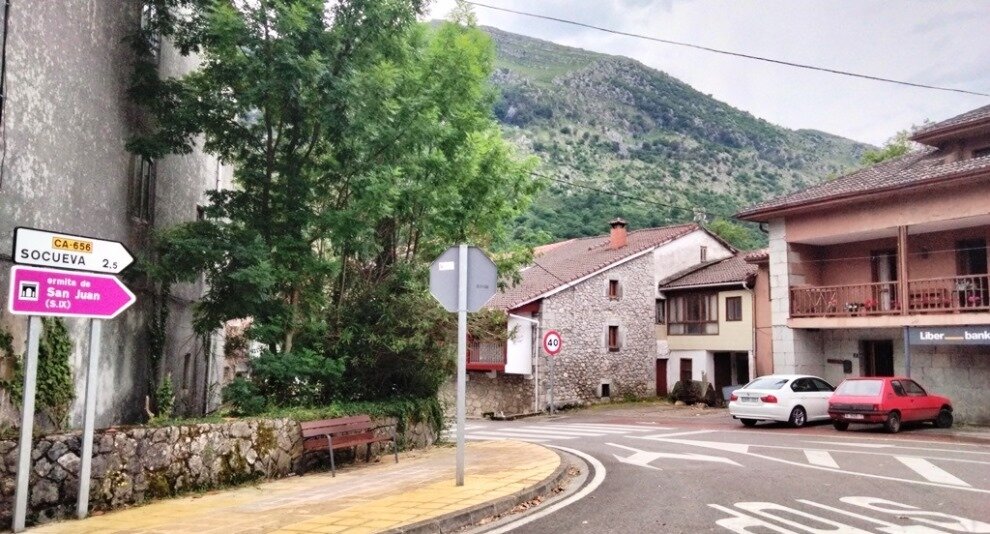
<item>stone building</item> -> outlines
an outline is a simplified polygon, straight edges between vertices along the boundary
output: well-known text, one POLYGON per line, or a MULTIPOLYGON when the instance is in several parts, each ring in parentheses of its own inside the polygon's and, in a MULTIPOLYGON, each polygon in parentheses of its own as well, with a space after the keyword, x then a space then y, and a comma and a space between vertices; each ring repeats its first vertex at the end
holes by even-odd
POLYGON ((507 311, 510 338, 505 344, 473 344, 468 356, 467 404, 470 415, 479 416, 488 413, 514 414, 545 410, 549 405, 549 359, 540 348, 542 335, 551 329, 560 332, 563 341, 561 353, 553 357, 555 380, 553 401, 556 406, 588 404, 616 399, 656 396, 657 344, 655 325, 659 281, 690 266, 734 255, 734 249, 695 224, 628 231, 626 223, 618 218, 611 222, 611 234, 556 243, 537 248, 533 264, 522 271, 522 282, 494 296, 486 306, 507 311))
POLYGON ((922 147, 906 154, 803 190, 756 205, 739 214, 740 218, 768 224, 774 370, 778 372, 815 374, 835 384, 848 376, 911 376, 933 391, 952 398, 957 422, 990 424, 990 405, 986 399, 986 385, 990 378, 990 275, 988 271, 990 218, 990 105, 917 130, 911 138, 922 147))
MULTIPOLYGON (((0 130, 0 252, 0 295, 6 302, 14 226, 20 226, 72 233, 123 242, 138 258, 145 255, 152 230, 196 218, 208 192, 229 183, 231 173, 214 158, 200 152, 153 161, 143 160, 125 150, 125 142, 141 128, 142 114, 127 99, 133 55, 126 40, 142 22, 142 3, 90 0, 9 1, 4 9, 2 126, 0 130)), ((149 327, 154 311, 148 282, 133 268, 123 274, 123 280, 137 294, 138 302, 118 318, 104 322, 96 420, 100 427, 144 418, 144 400, 149 391, 149 327)), ((168 305, 167 344, 161 373, 170 373, 175 385, 176 405, 181 413, 199 414, 216 403, 212 386, 221 372, 222 335, 196 336, 191 327, 192 303, 203 294, 203 283, 175 286, 168 305)), ((71 363, 76 385, 76 400, 83 397, 88 320, 66 319, 74 344, 71 363)), ((181 57, 175 49, 163 43, 158 57, 162 76, 177 76, 195 67, 195 58, 181 57)), ((27 319, 0 311, 0 327, 13 334, 16 353, 23 351, 27 319)), ((16 417, 7 392, 0 391, 0 423, 10 423, 16 417)), ((82 402, 75 401, 70 419, 72 427, 81 424, 82 402)), ((0 362, 0 376, 10 376, 10 360, 0 362)))

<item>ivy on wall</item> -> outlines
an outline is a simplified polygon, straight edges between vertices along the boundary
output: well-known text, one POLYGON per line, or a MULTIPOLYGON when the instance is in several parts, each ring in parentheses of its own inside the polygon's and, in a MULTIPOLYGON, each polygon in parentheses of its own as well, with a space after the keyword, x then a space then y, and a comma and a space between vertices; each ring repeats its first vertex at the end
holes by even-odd
MULTIPOLYGON (((74 386, 72 373, 69 361, 73 348, 72 341, 63 321, 59 318, 43 318, 39 346, 36 398, 36 405, 49 419, 52 425, 60 430, 67 426, 69 413, 74 396, 74 386)), ((0 351, 3 357, 13 360, 13 372, 11 378, 0 381, 0 386, 10 392, 12 402, 19 407, 23 397, 24 376, 23 359, 14 355, 12 337, 8 332, 0 330, 0 351)))

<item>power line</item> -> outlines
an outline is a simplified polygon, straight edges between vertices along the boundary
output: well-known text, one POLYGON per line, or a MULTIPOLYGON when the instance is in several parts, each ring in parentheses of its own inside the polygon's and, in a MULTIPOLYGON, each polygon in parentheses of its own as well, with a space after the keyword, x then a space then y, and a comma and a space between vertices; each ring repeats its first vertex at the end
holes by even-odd
POLYGON ((649 205, 688 212, 693 215, 700 214, 712 217, 716 217, 728 219, 732 219, 736 216, 726 214, 716 213, 694 208, 689 208, 647 199, 640 196, 631 195, 603 189, 589 185, 562 179, 534 172, 529 172, 533 176, 549 180, 557 183, 592 191, 649 205))
POLYGON ((963 89, 930 85, 905 81, 811 65, 776 59, 709 47, 695 44, 617 30, 561 18, 516 10, 470 1, 465 1, 469 5, 540 19, 553 21, 596 30, 612 34, 636 38, 666 44, 690 48, 725 55, 786 66, 875 81, 913 87, 966 94, 986 97, 990 97, 990 94, 963 89))

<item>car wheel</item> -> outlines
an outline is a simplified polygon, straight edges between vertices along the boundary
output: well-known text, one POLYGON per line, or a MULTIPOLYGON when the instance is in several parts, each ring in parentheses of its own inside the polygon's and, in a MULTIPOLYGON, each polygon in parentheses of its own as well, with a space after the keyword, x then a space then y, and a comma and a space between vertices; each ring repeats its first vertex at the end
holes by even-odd
POLYGON ((950 428, 953 423, 953 415, 951 411, 947 409, 942 409, 935 420, 935 426, 939 428, 950 428))
POLYGON ((741 423, 745 426, 748 427, 752 427, 756 425, 757 421, 754 419, 740 419, 741 423))
POLYGON ((789 422, 792 426, 797 427, 801 427, 805 425, 807 421, 807 416, 806 412, 804 408, 800 406, 796 406, 792 411, 790 415, 789 422))
POLYGON ((849 426, 849 422, 835 421, 834 420, 833 425, 836 430, 843 431, 847 430, 849 426))
POLYGON ((885 421, 884 426, 887 431, 891 433, 896 433, 900 430, 901 424, 901 418, 899 413, 895 411, 890 413, 885 421))

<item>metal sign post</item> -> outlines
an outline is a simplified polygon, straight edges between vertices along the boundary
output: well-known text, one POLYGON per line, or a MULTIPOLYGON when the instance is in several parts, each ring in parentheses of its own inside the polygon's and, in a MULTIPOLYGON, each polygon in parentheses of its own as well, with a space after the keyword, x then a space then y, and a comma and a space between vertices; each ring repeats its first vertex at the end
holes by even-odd
POLYGON ((16 533, 25 529, 31 462, 39 342, 42 325, 40 316, 91 318, 84 414, 84 425, 80 463, 77 515, 81 519, 86 517, 88 511, 95 417, 96 389, 101 340, 102 320, 116 317, 136 301, 135 295, 114 276, 106 274, 88 274, 65 269, 106 273, 119 273, 133 263, 134 258, 121 243, 82 236, 16 227, 14 241, 14 262, 39 266, 14 265, 10 272, 8 310, 15 315, 28 315, 28 349, 25 359, 24 392, 14 511, 12 527, 16 533))
POLYGON ((30 316, 28 322, 28 345, 25 359, 23 400, 22 405, 22 419, 20 433, 15 501, 12 527, 14 532, 22 532, 25 528, 25 524, 29 486, 29 476, 31 468, 31 458, 33 447, 33 429, 39 342, 41 330, 41 318, 36 316, 30 316))
POLYGON ((456 486, 464 486, 464 430, 466 414, 467 316, 467 312, 477 312, 494 294, 497 282, 497 270, 495 265, 480 249, 463 244, 446 251, 430 265, 430 292, 443 306, 446 310, 458 313, 458 337, 456 391, 456 486))
POLYGON ((86 381, 84 425, 79 478, 80 484, 77 505, 77 517, 82 520, 87 516, 88 510, 93 441, 95 421, 96 388, 99 357, 100 357, 102 320, 92 318, 90 332, 88 368, 86 381))
POLYGON ((548 356, 550 386, 549 387, 549 411, 551 416, 555 415, 555 406, 553 397, 555 382, 555 365, 554 358, 562 349, 562 338, 560 333, 555 330, 549 330, 544 334, 543 341, 543 348, 548 356))
POLYGON ((458 336, 456 413, 456 486, 463 486, 465 462, 464 454, 465 442, 466 397, 466 361, 467 315, 467 245, 461 244, 459 248, 458 303, 458 336))

